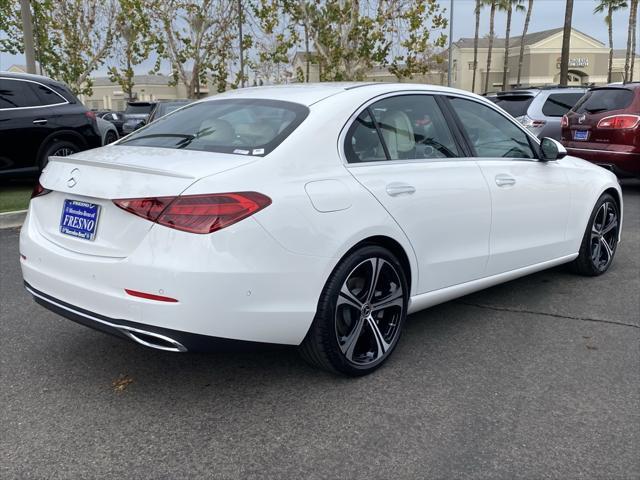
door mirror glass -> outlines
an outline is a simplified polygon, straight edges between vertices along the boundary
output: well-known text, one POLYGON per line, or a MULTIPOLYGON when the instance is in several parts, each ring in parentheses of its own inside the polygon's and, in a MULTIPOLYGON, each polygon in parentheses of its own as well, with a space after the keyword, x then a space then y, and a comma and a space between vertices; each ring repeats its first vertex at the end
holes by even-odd
POLYGON ((557 160, 563 158, 567 155, 567 151, 561 143, 554 139, 548 137, 544 137, 541 141, 540 147, 541 149, 541 160, 546 161, 550 161, 557 160))

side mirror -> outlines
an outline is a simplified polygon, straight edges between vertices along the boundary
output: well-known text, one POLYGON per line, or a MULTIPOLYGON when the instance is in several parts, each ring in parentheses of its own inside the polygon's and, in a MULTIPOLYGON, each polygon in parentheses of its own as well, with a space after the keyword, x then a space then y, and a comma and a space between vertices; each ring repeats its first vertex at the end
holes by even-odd
POLYGON ((558 160, 563 158, 567 156, 567 151, 561 143, 554 139, 548 137, 544 137, 541 141, 540 147, 541 153, 541 161, 549 161, 558 160))

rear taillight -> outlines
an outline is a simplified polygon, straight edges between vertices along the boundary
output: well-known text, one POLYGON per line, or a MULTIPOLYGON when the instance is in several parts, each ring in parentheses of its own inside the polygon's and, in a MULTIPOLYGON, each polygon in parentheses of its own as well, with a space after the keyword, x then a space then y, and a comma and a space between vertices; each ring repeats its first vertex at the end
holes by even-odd
POLYGON ((602 129, 632 129, 637 127, 640 123, 640 116, 627 114, 623 114, 621 115, 608 116, 602 119, 597 123, 597 128, 602 129))
POLYGON ((95 122, 97 117, 96 118, 96 113, 92 111, 86 111, 85 113, 86 117, 87 117, 91 120, 95 122))
POLYGON ((52 191, 43 187, 39 181, 34 188, 32 192, 31 197, 32 198, 38 197, 49 193, 52 191))
POLYGON ((562 119, 561 120, 561 126, 562 128, 570 126, 569 125, 569 120, 567 115, 563 115, 562 119))
POLYGON ((256 192, 231 193, 194 195, 170 197, 113 200, 115 205, 129 212, 159 224, 172 228, 193 233, 206 234, 222 229, 252 215, 262 209, 271 204, 271 198, 256 192))
POLYGON ((522 117, 521 124, 525 127, 529 129, 533 129, 540 128, 544 127, 546 125, 546 121, 545 120, 533 119, 527 116, 523 116, 525 117, 522 117))

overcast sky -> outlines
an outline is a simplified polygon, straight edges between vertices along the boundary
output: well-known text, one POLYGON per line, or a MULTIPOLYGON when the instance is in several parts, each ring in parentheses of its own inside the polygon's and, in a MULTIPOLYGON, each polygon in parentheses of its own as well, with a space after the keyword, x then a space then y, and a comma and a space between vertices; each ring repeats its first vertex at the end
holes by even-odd
MULTIPOLYGON (((595 0, 574 0, 573 27, 596 38, 606 44, 608 34, 603 15, 593 15, 593 9, 599 2, 595 0)), ((529 31, 534 32, 563 26, 565 0, 535 0, 529 31)), ((475 20, 473 12, 475 0, 454 0, 454 40, 463 37, 474 37, 475 20)), ((613 23, 614 27, 614 49, 626 49, 628 17, 629 13, 627 9, 614 15, 613 23)), ((5 69, 15 63, 24 65, 24 57, 0 54, 0 70, 5 69)), ((521 34, 525 17, 524 13, 517 13, 513 15, 512 26, 512 36, 517 36, 521 34)), ((505 31, 506 15, 502 13, 496 16, 496 32, 498 36, 503 37, 505 31)), ((485 8, 481 21, 481 36, 489 32, 489 9, 485 8)), ((147 73, 153 62, 146 62, 146 64, 138 68, 138 73, 147 73)), ((441 0, 441 5, 449 9, 449 0, 441 0)), ((97 74, 104 74, 107 68, 102 68, 97 74)), ((525 6, 529 1, 524 0, 525 6)))

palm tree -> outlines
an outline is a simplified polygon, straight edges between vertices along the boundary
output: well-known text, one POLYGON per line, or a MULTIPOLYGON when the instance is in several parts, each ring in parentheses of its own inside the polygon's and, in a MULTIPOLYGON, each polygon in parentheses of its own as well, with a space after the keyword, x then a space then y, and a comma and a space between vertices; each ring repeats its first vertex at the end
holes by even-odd
POLYGON ((507 14, 506 32, 505 39, 503 72, 503 76, 502 80, 503 90, 508 90, 507 79, 508 65, 509 47, 512 16, 514 7, 516 11, 524 11, 524 7, 522 6, 523 0, 501 0, 499 7, 502 10, 506 10, 507 14))
POLYGON ((568 69, 570 50, 570 43, 572 24, 573 4, 573 0, 566 0, 565 16, 563 33, 563 37, 561 59, 560 78, 559 84, 565 86, 568 84, 568 69))
POLYGON ((631 0, 630 5, 630 9, 628 29, 627 49, 626 54, 624 72, 624 82, 628 82, 633 80, 633 71, 636 53, 635 50, 636 48, 635 41, 638 5, 639 1, 637 0, 631 0))
POLYGON ((476 0, 475 9, 474 11, 475 15, 475 25, 474 48, 473 73, 472 76, 472 92, 475 93, 475 89, 477 69, 479 32, 480 22, 480 18, 481 10, 484 5, 486 0, 476 0))
POLYGON ((485 82, 484 89, 484 93, 488 92, 492 56, 492 52, 495 34, 495 14, 498 3, 499 0, 490 0, 491 9, 490 14, 490 20, 489 43, 487 55, 487 62, 485 82))
POLYGON ((611 83, 612 79, 613 49, 613 28, 612 21, 614 12, 623 8, 627 8, 627 2, 624 0, 601 0, 594 10, 594 13, 600 14, 606 12, 605 19, 605 23, 608 27, 609 47, 610 49, 609 58, 607 83, 611 83))
POLYGON ((524 56, 525 38, 527 34, 531 17, 534 0, 528 0, 528 4, 526 17, 521 38, 520 46, 520 50, 518 63, 517 82, 517 86, 521 86, 521 74, 524 56))

